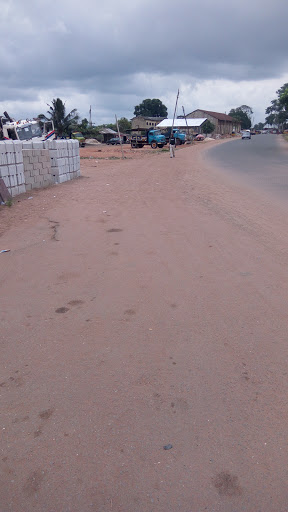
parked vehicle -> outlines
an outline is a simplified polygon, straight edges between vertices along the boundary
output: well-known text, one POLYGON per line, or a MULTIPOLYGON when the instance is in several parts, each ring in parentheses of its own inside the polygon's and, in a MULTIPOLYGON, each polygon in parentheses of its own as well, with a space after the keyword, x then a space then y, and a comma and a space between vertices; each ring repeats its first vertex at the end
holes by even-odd
POLYGON ((107 140, 106 144, 111 145, 119 145, 124 142, 123 141, 123 140, 118 137, 113 137, 115 138, 112 138, 108 140, 107 140))
POLYGON ((80 148, 81 147, 85 147, 86 143, 86 139, 85 138, 81 132, 72 132, 70 136, 71 139, 78 140, 80 148))
POLYGON ((199 141, 203 141, 205 138, 203 134, 197 134, 194 138, 194 140, 199 141))
POLYGON ((49 139, 53 139, 56 137, 53 122, 51 121, 43 121, 39 119, 25 120, 20 120, 16 121, 10 117, 8 113, 4 111, 4 117, 0 116, 0 139, 5 140, 18 140, 22 141, 31 140, 35 140, 44 141, 49 139))
POLYGON ((251 134, 250 130, 243 130, 242 133, 242 140, 247 139, 251 139, 251 134))
MULTIPOLYGON (((182 133, 178 128, 173 128, 173 135, 175 140, 175 144, 178 145, 180 145, 185 144, 186 140, 186 135, 183 131, 182 133)), ((170 137, 171 131, 171 127, 170 129, 163 133, 165 135, 166 141, 168 144, 170 137)))
POLYGON ((166 144, 166 139, 165 135, 162 134, 160 130, 150 130, 146 131, 140 130, 140 134, 138 135, 132 134, 131 137, 131 147, 134 148, 141 148, 145 145, 151 145, 152 148, 155 149, 158 147, 161 148, 166 144))

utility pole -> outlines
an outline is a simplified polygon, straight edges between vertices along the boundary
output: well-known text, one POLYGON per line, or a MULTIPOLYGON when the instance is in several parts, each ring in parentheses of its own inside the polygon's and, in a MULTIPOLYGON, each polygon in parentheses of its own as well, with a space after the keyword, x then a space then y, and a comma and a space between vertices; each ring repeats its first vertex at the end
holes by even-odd
POLYGON ((171 130, 170 134, 169 143, 170 145, 171 135, 173 135, 173 130, 175 118, 176 113, 177 109, 178 100, 179 96, 179 89, 178 89, 176 101, 175 106, 173 118, 171 130))
POLYGON ((185 120, 187 129, 188 137, 189 135, 189 139, 190 141, 190 136, 189 127, 187 121, 186 115, 185 113, 184 106, 182 106, 183 113, 185 120))
POLYGON ((90 104, 89 115, 89 124, 91 128, 92 126, 92 119, 91 110, 91 106, 90 104))

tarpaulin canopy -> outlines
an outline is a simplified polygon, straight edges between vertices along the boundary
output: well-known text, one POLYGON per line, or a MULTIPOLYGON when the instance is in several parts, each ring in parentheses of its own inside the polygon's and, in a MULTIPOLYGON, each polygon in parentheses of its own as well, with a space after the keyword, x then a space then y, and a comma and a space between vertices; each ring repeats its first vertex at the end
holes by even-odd
POLYGON ((198 127, 202 125, 207 119, 208 118, 193 118, 185 119, 181 118, 181 119, 176 118, 174 121, 174 125, 173 123, 173 119, 165 119, 158 124, 156 128, 164 128, 173 127, 178 128, 193 127, 198 127))

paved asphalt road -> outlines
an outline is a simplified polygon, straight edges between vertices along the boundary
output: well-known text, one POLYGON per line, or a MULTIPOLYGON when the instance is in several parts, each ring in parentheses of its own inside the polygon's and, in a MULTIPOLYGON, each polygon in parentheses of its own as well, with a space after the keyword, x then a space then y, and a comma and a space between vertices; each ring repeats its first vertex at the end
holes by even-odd
POLYGON ((237 177, 242 179, 247 184, 260 190, 264 190, 271 195, 277 195, 278 199, 288 202, 288 145, 279 135, 265 134, 252 136, 251 140, 236 139, 234 141, 211 148, 207 154, 208 159, 210 158, 213 163, 232 174, 237 177))

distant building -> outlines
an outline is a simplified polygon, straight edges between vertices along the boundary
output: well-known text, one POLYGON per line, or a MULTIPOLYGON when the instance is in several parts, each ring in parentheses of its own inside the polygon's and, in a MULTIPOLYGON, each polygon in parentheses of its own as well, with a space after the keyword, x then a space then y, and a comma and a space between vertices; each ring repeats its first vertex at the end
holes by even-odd
POLYGON ((103 142, 106 143, 112 138, 114 137, 118 137, 118 132, 115 131, 109 128, 102 128, 104 129, 100 130, 100 134, 102 135, 103 142))
POLYGON ((215 128, 213 135, 217 134, 226 135, 230 134, 233 132, 240 132, 241 128, 241 123, 234 118, 228 115, 221 113, 210 111, 198 109, 185 116, 188 118, 186 119, 197 118, 201 118, 206 117, 210 122, 214 124, 215 128))
POLYGON ((131 119, 131 127, 132 131, 137 129, 144 130, 155 129, 156 127, 165 117, 157 117, 141 116, 137 116, 131 119))

